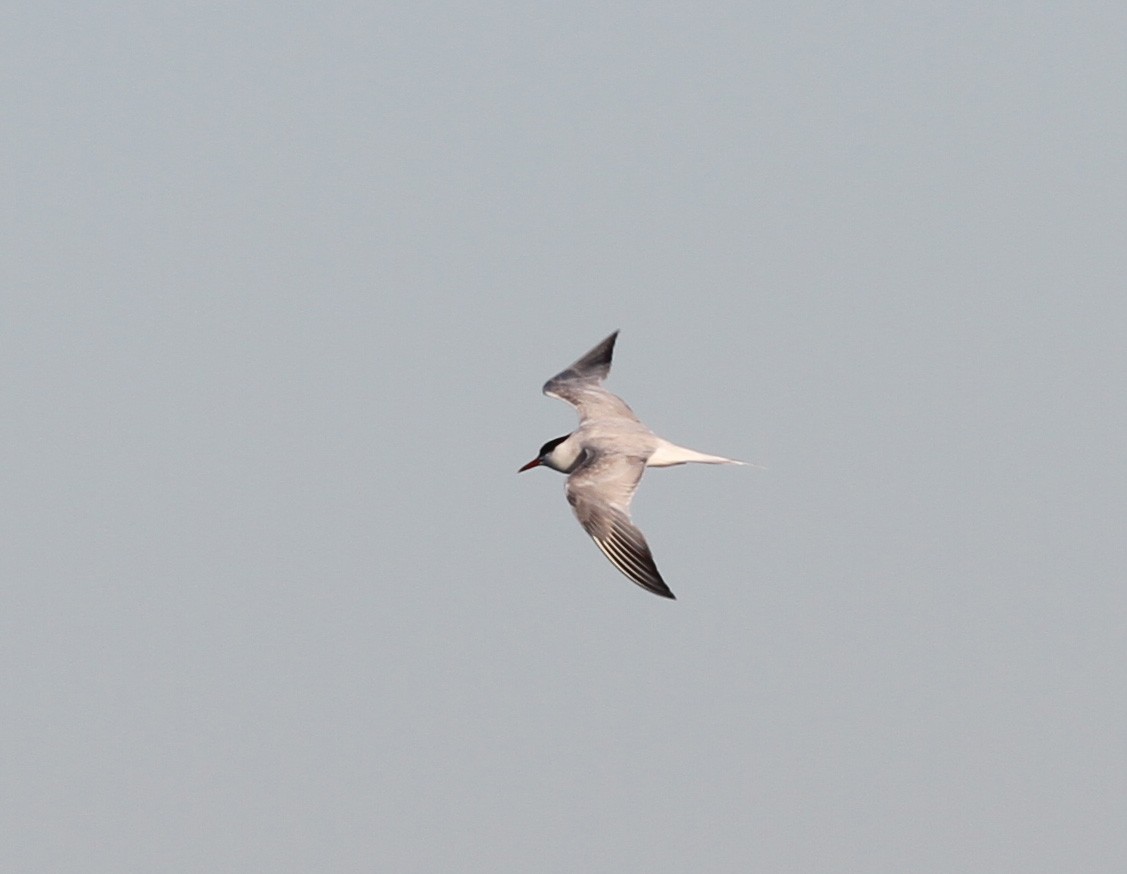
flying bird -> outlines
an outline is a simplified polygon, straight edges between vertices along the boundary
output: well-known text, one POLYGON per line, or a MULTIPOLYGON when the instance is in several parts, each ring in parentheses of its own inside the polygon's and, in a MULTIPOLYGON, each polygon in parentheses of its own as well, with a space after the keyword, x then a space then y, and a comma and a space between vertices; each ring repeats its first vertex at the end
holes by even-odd
POLYGON ((731 459, 705 454, 670 443, 657 435, 641 422, 626 403, 601 385, 609 374, 617 330, 581 358, 543 385, 545 395, 563 400, 575 407, 579 416, 579 429, 543 444, 537 457, 520 468, 519 473, 541 465, 567 475, 566 497, 582 527, 616 568, 639 586, 659 596, 675 599, 659 572, 642 532, 630 521, 629 505, 646 468, 673 466, 691 462, 711 464, 745 464, 731 459))

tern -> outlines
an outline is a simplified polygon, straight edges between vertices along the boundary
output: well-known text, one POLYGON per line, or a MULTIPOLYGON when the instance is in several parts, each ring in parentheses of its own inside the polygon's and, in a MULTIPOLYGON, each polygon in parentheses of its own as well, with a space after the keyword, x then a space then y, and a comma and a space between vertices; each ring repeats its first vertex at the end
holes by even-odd
POLYGON ((565 494, 579 522, 612 564, 633 582, 654 594, 674 600, 675 596, 661 577, 643 534, 631 521, 629 507, 646 467, 664 467, 690 463, 721 464, 746 464, 740 461, 704 453, 678 446, 654 434, 622 399, 601 386, 608 375, 618 331, 614 332, 581 358, 544 384, 543 394, 563 400, 575 407, 579 416, 579 429, 543 444, 537 457, 520 468, 519 473, 541 465, 567 475, 565 494))

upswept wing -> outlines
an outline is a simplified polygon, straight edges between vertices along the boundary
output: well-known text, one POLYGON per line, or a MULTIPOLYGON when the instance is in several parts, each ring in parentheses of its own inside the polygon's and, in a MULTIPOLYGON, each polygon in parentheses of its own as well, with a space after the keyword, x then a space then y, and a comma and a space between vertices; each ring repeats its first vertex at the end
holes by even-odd
POLYGON ((645 469, 645 458, 626 456, 595 455, 569 476, 566 488, 567 498, 580 523, 611 563, 636 584, 660 596, 671 599, 675 597, 663 580, 642 533, 630 520, 629 505, 645 469))
POLYGON ((609 374, 615 342, 619 332, 615 331, 585 355, 546 382, 543 387, 544 394, 563 400, 577 408, 581 422, 593 417, 614 416, 628 418, 637 422, 637 417, 623 400, 602 387, 601 383, 609 374))

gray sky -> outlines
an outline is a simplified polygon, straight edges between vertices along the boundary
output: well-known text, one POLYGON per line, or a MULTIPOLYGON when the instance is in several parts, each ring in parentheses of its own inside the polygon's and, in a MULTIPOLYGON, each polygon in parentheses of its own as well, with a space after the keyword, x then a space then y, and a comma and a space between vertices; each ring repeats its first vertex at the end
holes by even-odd
POLYGON ((0 36, 2 217, 0 576, 2 868, 9 871, 1118 872, 1127 869, 1127 490, 1125 381, 1127 178, 1127 13, 1117 4, 594 4, 441 4, 144 4, 16 3, 0 36), (656 431, 683 445, 763 463, 770 469, 679 468, 647 475, 634 507, 678 602, 653 598, 618 574, 577 527, 553 472, 514 473, 544 441, 575 426, 568 407, 538 394, 542 382, 617 327, 622 330, 610 383, 656 431))

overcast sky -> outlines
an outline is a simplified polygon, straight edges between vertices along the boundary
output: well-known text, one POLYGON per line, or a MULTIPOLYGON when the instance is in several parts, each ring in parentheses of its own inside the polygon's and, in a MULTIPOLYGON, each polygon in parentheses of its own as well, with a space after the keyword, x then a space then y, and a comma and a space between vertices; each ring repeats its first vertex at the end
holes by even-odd
POLYGON ((15 3, 2 28, 0 320, 0 698, 0 869, 24 872, 674 872, 1119 872, 1127 870, 1127 295, 1127 10, 1110 3, 623 4, 252 3, 15 3), (617 328, 621 330, 609 385, 668 440, 766 466, 651 470, 633 505, 677 602, 653 597, 617 573, 576 525, 553 471, 515 472, 544 442, 575 427, 573 411, 539 393, 542 382, 617 328))

